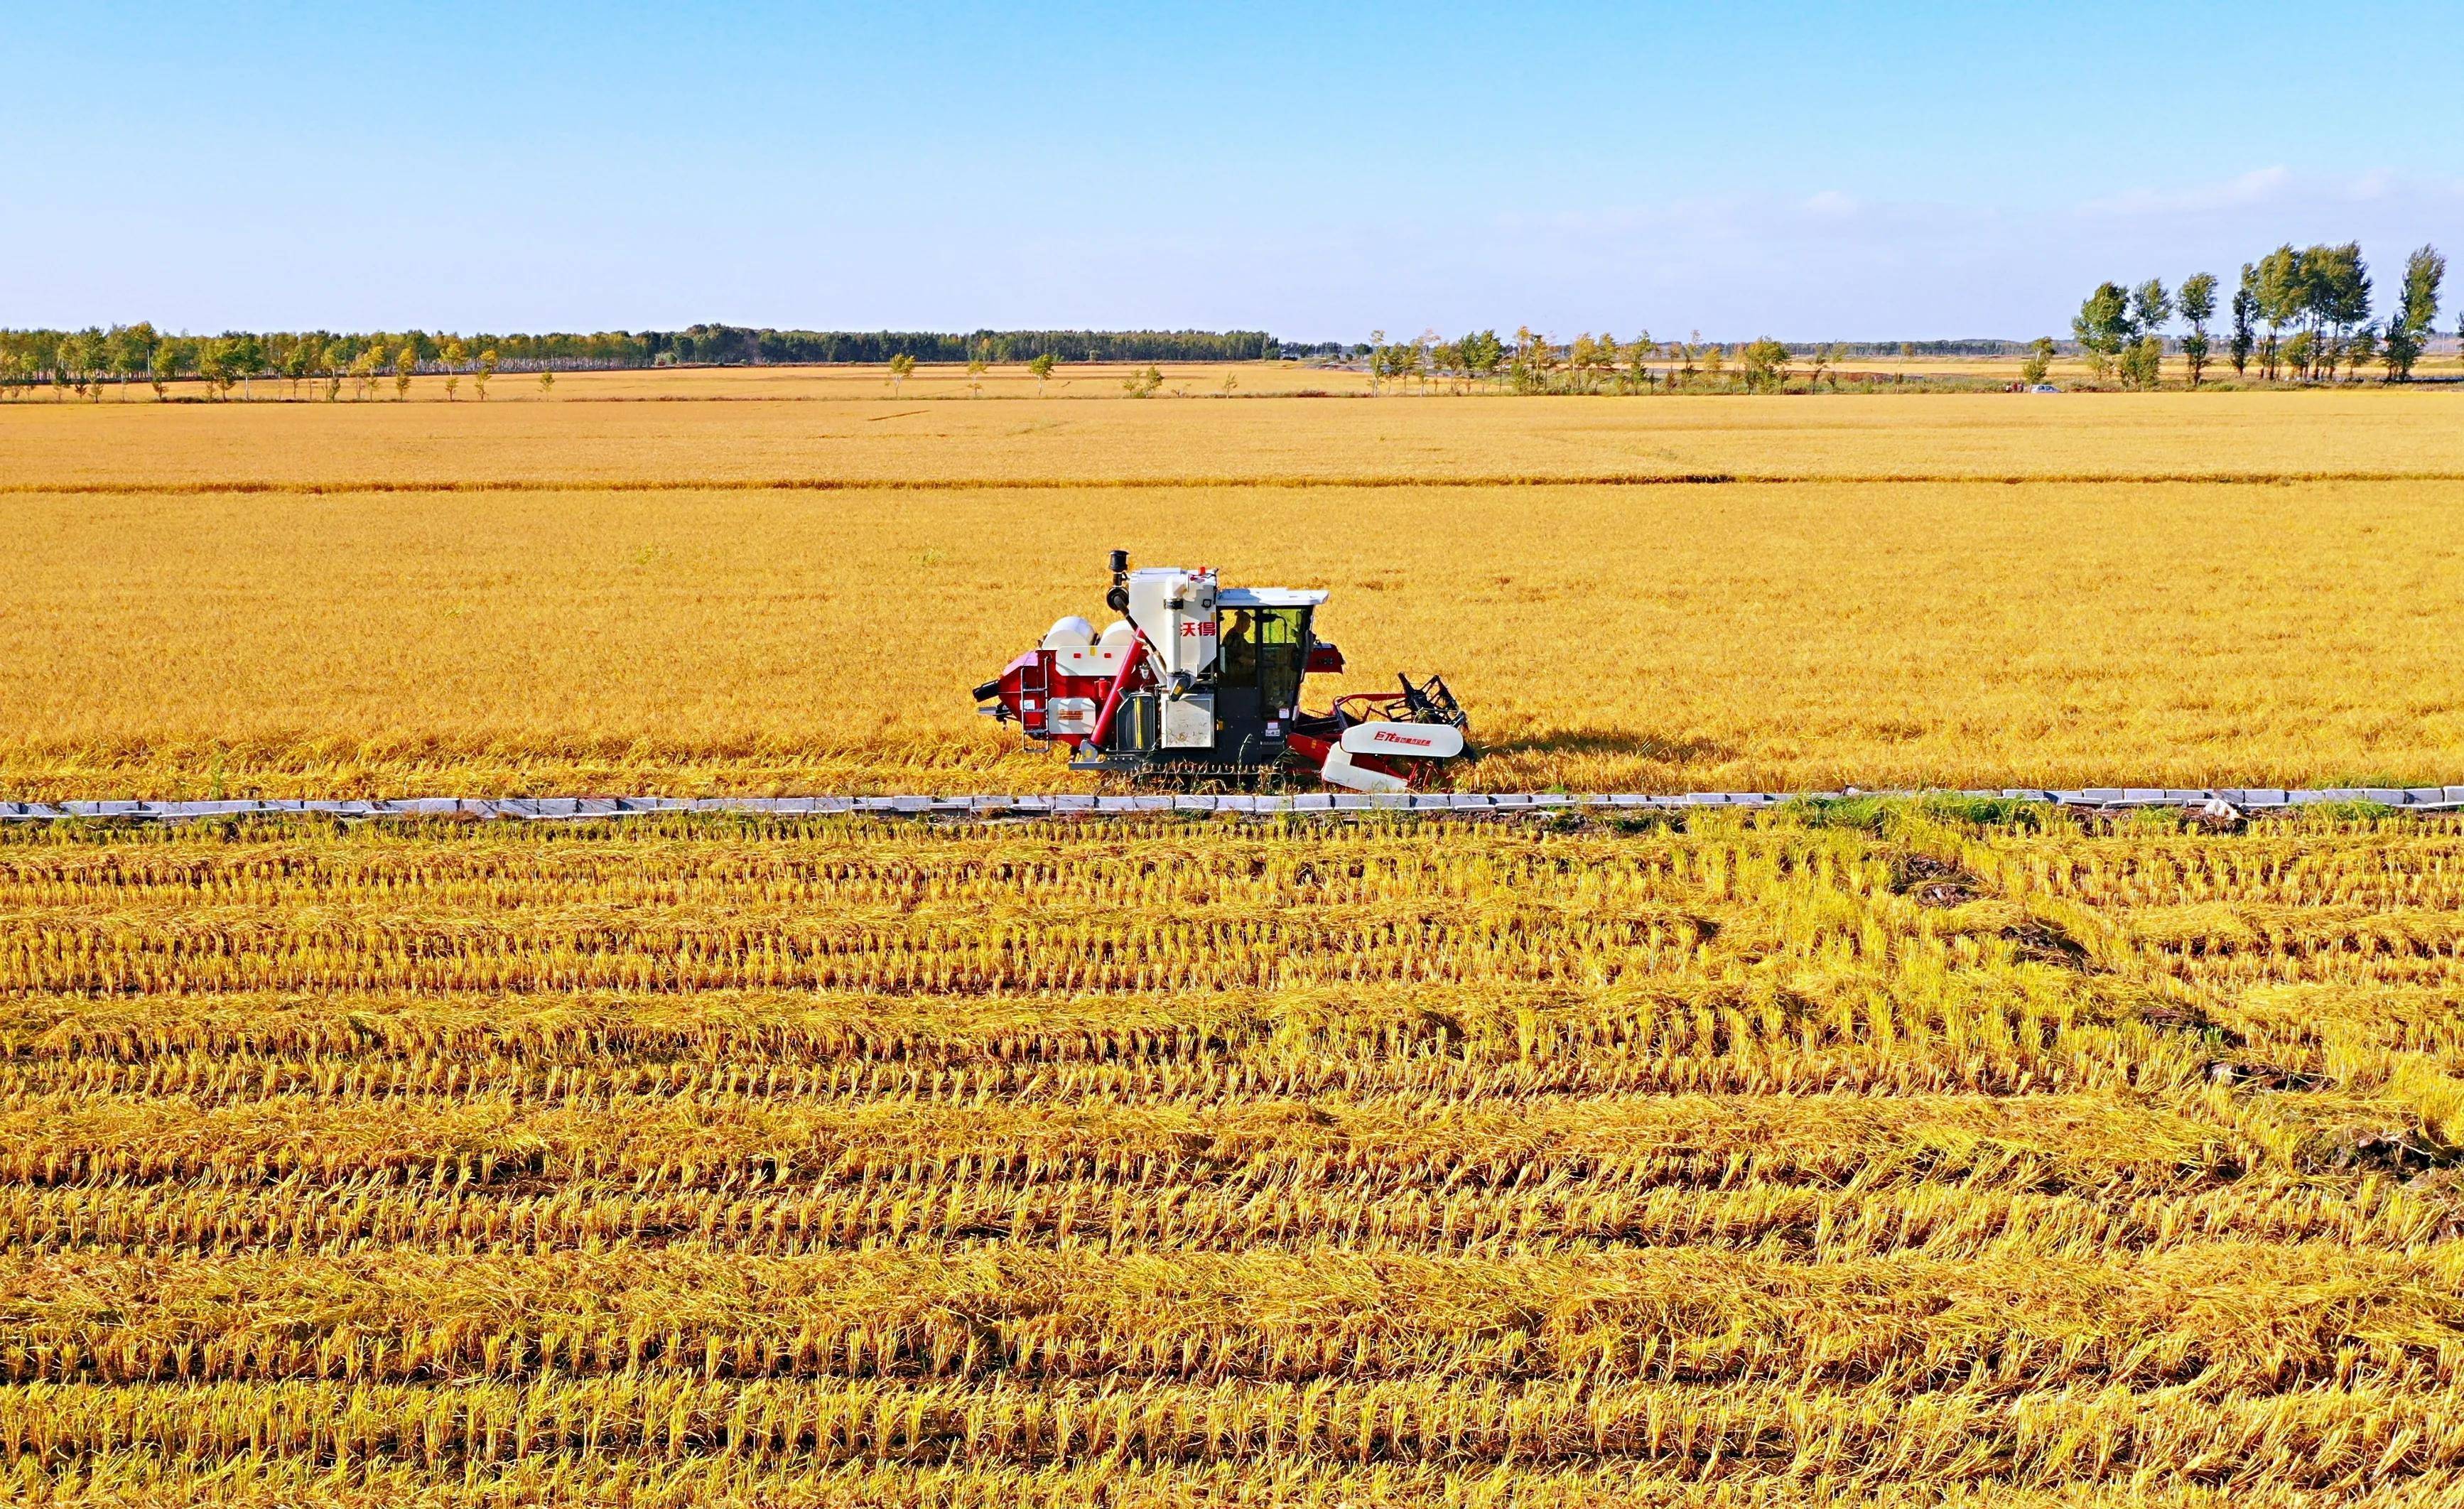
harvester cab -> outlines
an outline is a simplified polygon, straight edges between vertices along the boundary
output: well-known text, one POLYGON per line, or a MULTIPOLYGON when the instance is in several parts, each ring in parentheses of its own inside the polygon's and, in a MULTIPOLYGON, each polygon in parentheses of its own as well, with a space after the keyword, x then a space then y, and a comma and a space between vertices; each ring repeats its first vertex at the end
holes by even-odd
POLYGON ((1067 747, 1074 769, 1166 780, 1252 779, 1282 769, 1310 774, 1331 785, 1365 792, 1399 791, 1423 782, 1439 765, 1463 753, 1468 718, 1441 677, 1419 684, 1398 677, 1400 691, 1338 697, 1324 713, 1302 707, 1305 678, 1346 669, 1341 649, 1315 634, 1315 614, 1329 595, 1323 591, 1222 586, 1214 568, 1130 568, 1127 552, 1113 551, 1107 604, 1118 617, 1099 634, 1083 616, 1056 621, 1038 647, 1017 657, 998 678, 974 689, 980 713, 1019 726, 1027 739, 1067 747))

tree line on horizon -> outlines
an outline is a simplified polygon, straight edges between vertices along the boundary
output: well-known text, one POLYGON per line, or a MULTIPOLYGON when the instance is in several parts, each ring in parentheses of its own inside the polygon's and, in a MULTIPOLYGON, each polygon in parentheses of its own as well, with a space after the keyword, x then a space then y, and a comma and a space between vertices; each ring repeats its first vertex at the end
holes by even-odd
MULTIPOLYGON (((680 332, 459 336, 427 332, 227 332, 218 336, 166 335, 148 322, 77 330, 0 329, 0 395, 14 397, 39 386, 90 398, 143 381, 161 396, 172 381, 200 380, 217 396, 268 379, 339 399, 346 383, 359 398, 373 396, 389 383, 401 397, 414 375, 441 375, 451 399, 466 377, 483 401, 489 381, 499 369, 536 374, 549 387, 557 371, 636 368, 665 365, 847 362, 963 363, 979 369, 990 362, 1214 361, 1265 360, 1282 354, 1283 344, 1264 332, 979 331, 968 334, 794 332, 700 324, 680 332)), ((1305 348, 1331 354, 1338 346, 1305 348)))
POLYGON ((2015 342, 1971 340, 1919 342, 1784 342, 1766 336, 1750 341, 1710 341, 1696 330, 1683 339, 1658 340, 1646 329, 1631 339, 1586 332, 1566 342, 1525 326, 1507 339, 1491 328, 1442 340, 1433 330, 1410 340, 1391 340, 1379 330, 1362 349, 1374 392, 1401 383, 1453 383, 1460 391, 1478 383, 1524 394, 1637 394, 1658 392, 1779 392, 1797 377, 1800 364, 1809 384, 1840 383, 1842 362, 1876 355, 2008 355, 2026 348, 2015 342))
POLYGON ((883 363, 901 357, 927 364, 1025 363, 1046 355, 1065 362, 1117 362, 1259 361, 1282 355, 1287 345, 1265 331, 977 331, 965 333, 889 332, 817 332, 696 324, 684 332, 644 334, 645 365, 662 361, 729 364, 883 363))
MULTIPOLYGON (((91 399, 143 380, 162 397, 170 382, 198 378, 217 397, 269 379, 338 399, 346 383, 363 400, 389 386, 403 398, 415 375, 441 375, 450 400, 467 377, 479 400, 499 369, 534 373, 545 390, 558 371, 688 364, 888 364, 900 376, 921 362, 966 365, 976 375, 994 363, 1030 363, 1042 378, 1056 361, 1259 361, 1297 355, 1365 360, 1374 392, 1407 383, 1478 383, 1522 393, 1783 390, 1803 366, 1815 386, 1857 356, 2022 355, 2021 381, 2040 383, 2065 345, 2086 359, 2094 375, 2133 388, 2157 386, 2168 350, 2186 358, 2189 386, 2200 386, 2214 359, 2219 279, 2200 272, 2168 290, 2161 279, 2098 285, 2072 321, 2073 340, 1784 343, 1769 337, 1736 342, 1584 334, 1566 343, 1524 327, 1506 339, 1490 328, 1443 340, 1432 330, 1412 340, 1294 343, 1260 331, 1129 331, 821 332, 700 324, 679 331, 454 336, 439 333, 227 332, 219 336, 165 335, 147 322, 76 330, 0 329, 0 396, 16 397, 39 385, 91 399)), ((2371 277, 2357 242, 2297 249, 2289 243, 2242 267, 2223 355, 2236 376, 2304 382, 2352 381, 2376 362, 2388 382, 2409 381, 2433 332, 2447 262, 2432 245, 2410 252, 2393 309, 2374 319, 2371 277)))
MULTIPOLYGON (((2372 364, 2381 366, 2385 383, 2408 382, 2433 334, 2447 261, 2432 244, 2409 252, 2393 305, 2381 319, 2373 316, 2371 276, 2358 242, 2295 248, 2289 242, 2244 266, 2225 312, 2231 322, 2224 355, 2238 379, 2255 367, 2262 381, 2329 382, 2357 380, 2372 364)), ((2072 322, 2073 337, 2099 378, 2117 374, 2125 388, 2158 386, 2168 343, 2185 358, 2188 386, 2200 387, 2215 354, 2211 324, 2218 315, 2219 281, 2213 273, 2198 272, 2171 291, 2157 277, 2128 288, 2103 281, 2086 296, 2072 322), (2167 335, 2177 317, 2189 333, 2167 335)), ((2043 382, 2056 349, 2053 340, 2040 338, 2026 366, 2026 381, 2043 382)))
MULTIPOLYGON (((480 401, 505 361, 494 338, 431 337, 423 332, 338 336, 322 333, 230 333, 220 336, 164 335, 148 322, 76 331, 0 330, 0 396, 14 398, 39 385, 97 400, 111 386, 124 399, 128 385, 143 380, 162 398, 172 381, 202 380, 211 396, 224 397, 235 386, 248 393, 256 381, 285 382, 296 398, 304 383, 328 400, 339 398, 346 382, 364 400, 390 384, 397 398, 406 397, 414 375, 442 375, 448 399, 456 398, 466 378, 480 401)), ((526 363, 544 391, 553 387, 556 367, 532 356, 526 363)))

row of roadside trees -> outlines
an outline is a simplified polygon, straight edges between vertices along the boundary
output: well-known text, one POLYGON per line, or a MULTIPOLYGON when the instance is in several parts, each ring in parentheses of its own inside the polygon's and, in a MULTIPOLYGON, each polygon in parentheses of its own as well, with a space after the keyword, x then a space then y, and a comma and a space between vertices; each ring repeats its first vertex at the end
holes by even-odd
MULTIPOLYGON (((2314 383, 2359 380, 2375 365, 2386 382, 2409 382, 2434 331, 2447 260, 2432 245, 2409 252, 2394 302, 2381 317, 2374 315, 2370 273, 2357 243, 2296 248, 2287 243, 2241 269, 2238 284, 2222 311, 2230 322, 2222 354, 2236 378, 2314 383)), ((2072 323, 2074 336, 2098 378, 2117 375, 2124 387, 2152 388, 2162 380, 2162 361, 2168 345, 2182 354, 2189 386, 2199 387, 2217 354, 2211 326, 2219 317, 2219 280, 2202 272, 2185 278, 2176 291, 2153 277, 2131 288, 2105 281, 2089 294, 2072 323), (2176 318, 2188 330, 2175 334, 2176 318)), ((2043 381, 2054 343, 2040 339, 2025 372, 2030 382, 2043 381)))
POLYGON ((1817 345, 1801 354, 1769 337, 1735 346, 1704 340, 1699 331, 1683 340, 1658 341, 1646 331, 1626 341, 1611 334, 1583 334, 1564 344, 1524 326, 1509 340, 1487 329, 1446 340, 1428 331, 1412 340, 1389 340, 1384 331, 1374 332, 1367 354, 1373 390, 1404 384, 1447 383, 1463 390, 1479 383, 1521 393, 1637 393, 1673 391, 1779 392, 1794 375, 1793 363, 1803 361, 1815 383, 1844 357, 1844 346, 1817 345))
POLYGON ((365 398, 400 382, 402 373, 444 376, 451 398, 465 379, 481 397, 494 371, 535 373, 551 385, 549 373, 692 363, 731 365, 777 362, 964 362, 974 371, 993 362, 1111 361, 1255 361, 1280 356, 1283 345, 1266 332, 1144 331, 813 332, 697 325, 679 331, 451 335, 425 333, 231 332, 208 337, 165 336, 148 323, 77 330, 0 330, 0 391, 14 396, 38 387, 88 396, 139 383, 202 380, 209 394, 250 396, 268 379, 338 398, 347 389, 365 398))
MULTIPOLYGON (((340 399, 347 383, 356 399, 372 400, 389 389, 396 400, 407 398, 414 375, 440 375, 448 400, 458 398, 465 379, 481 402, 502 362, 494 346, 474 350, 458 339, 416 332, 337 337, 319 333, 262 336, 243 333, 215 337, 163 336, 148 322, 74 331, 0 331, 0 396, 15 398, 38 389, 98 401, 110 391, 124 401, 131 385, 143 382, 164 398, 173 382, 199 380, 209 398, 253 397, 258 382, 287 385, 288 395, 340 399)), ((537 375, 543 391, 552 388, 555 372, 542 364, 537 375)))

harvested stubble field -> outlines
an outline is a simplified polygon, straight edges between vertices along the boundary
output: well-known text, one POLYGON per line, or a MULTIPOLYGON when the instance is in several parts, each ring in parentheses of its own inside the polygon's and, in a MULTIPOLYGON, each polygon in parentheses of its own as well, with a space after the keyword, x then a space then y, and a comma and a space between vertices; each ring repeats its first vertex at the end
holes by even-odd
POLYGON ((2451 1165, 2464 1124, 2464 1020, 2456 1012, 2464 823, 2314 818, 2238 835, 1913 808, 1854 808, 1610 830, 1463 823, 681 823, 560 827, 55 829, 0 834, 0 1481, 11 1502, 826 1504, 2413 1504, 2464 1502, 2464 1208, 2451 1165))
POLYGON ((0 618, 0 789, 20 798, 1054 789, 1074 779, 974 716, 965 692, 1065 611, 1099 612, 1102 552, 1219 563, 1237 581, 1332 587, 1323 627, 1353 656, 1352 690, 1439 668, 1466 695, 1485 754, 1456 776, 1480 789, 1833 789, 1843 786, 2441 784, 2464 764, 2464 666, 2448 649, 2464 574, 2464 431, 2453 392, 1619 399, 896 399, 857 374, 867 397, 759 397, 821 376, 577 374, 544 403, 18 404, 0 409, 11 568, 0 618))

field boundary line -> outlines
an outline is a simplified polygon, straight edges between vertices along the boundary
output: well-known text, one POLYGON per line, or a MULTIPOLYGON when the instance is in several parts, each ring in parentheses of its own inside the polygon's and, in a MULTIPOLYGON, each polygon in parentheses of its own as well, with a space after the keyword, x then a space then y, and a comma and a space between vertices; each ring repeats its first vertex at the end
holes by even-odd
POLYGON ((2464 785, 2407 788, 2109 788, 1799 793, 1702 792, 1682 794, 1441 793, 1246 795, 1134 794, 1121 795, 1045 794, 669 798, 654 797, 442 798, 382 799, 296 799, 0 801, 0 821, 121 820, 187 821, 256 817, 318 816, 347 820, 402 818, 476 820, 572 820, 686 814, 804 817, 850 815, 905 816, 1097 816, 1173 812, 1280 815, 1402 811, 1445 816, 1569 810, 1656 811, 1777 808, 1795 801, 1947 798, 2003 800, 2099 811, 2167 808, 2240 813, 2284 811, 2321 804, 2363 804, 2414 812, 2464 812, 2464 785))
POLYGON ((1005 492, 1237 489, 1309 490, 1483 489, 1573 487, 2054 485, 2292 485, 2324 483, 2464 482, 2464 470, 2340 470, 2286 471, 2032 472, 1968 473, 1905 471, 1820 474, 1714 471, 1568 474, 1505 473, 1428 477, 1392 475, 1222 475, 1137 478, 863 478, 794 477, 711 479, 480 479, 282 481, 236 479, 174 482, 11 482, 0 485, 0 495, 165 496, 233 494, 319 495, 364 493, 506 493, 753 492, 1005 492))

